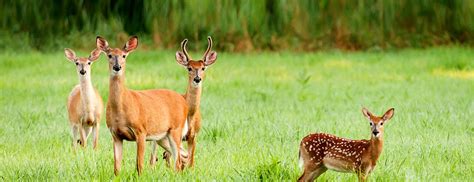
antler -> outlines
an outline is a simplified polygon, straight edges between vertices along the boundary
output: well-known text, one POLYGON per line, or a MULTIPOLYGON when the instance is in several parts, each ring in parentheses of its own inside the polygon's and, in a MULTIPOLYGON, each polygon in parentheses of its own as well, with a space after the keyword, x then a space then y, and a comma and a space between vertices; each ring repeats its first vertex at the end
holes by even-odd
POLYGON ((208 47, 206 51, 203 56, 203 60, 205 60, 207 56, 207 55, 210 51, 212 47, 212 40, 211 36, 209 36, 207 37, 208 41, 208 47))
POLYGON ((181 46, 182 50, 185 55, 187 60, 189 61, 190 59, 190 57, 187 51, 186 44, 187 46, 188 39, 184 39, 181 44, 181 46))

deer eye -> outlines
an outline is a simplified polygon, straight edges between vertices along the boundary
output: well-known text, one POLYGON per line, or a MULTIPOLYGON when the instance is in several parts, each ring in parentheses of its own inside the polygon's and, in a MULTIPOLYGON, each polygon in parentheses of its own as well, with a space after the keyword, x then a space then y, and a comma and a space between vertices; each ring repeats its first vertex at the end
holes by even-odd
POLYGON ((383 126, 383 122, 381 122, 380 125, 383 126))
POLYGON ((203 72, 205 69, 205 67, 203 67, 202 70, 203 72))
POLYGON ((112 55, 108 55, 109 58, 112 58, 112 55))
POLYGON ((187 67, 188 71, 192 71, 192 68, 188 68, 187 67))
POLYGON ((91 65, 91 62, 88 62, 88 65, 91 65))
POLYGON ((79 63, 77 62, 74 63, 77 65, 79 65, 79 63))
POLYGON ((373 125, 371 121, 370 124, 371 127, 373 125))
POLYGON ((123 55, 123 59, 124 58, 127 56, 123 55))

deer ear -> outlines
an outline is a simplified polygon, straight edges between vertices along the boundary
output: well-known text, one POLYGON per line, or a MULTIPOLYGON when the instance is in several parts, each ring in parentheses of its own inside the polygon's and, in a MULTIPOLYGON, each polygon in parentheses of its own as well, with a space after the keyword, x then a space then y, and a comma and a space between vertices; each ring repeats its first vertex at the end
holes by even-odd
POLYGON ((368 109, 364 108, 363 107, 362 111, 365 117, 369 118, 369 120, 372 115, 373 117, 373 115, 368 109))
POLYGON ((188 61, 185 54, 183 52, 179 51, 177 51, 176 54, 176 59, 177 63, 181 65, 186 66, 188 65, 188 61))
POLYGON ((91 61, 95 61, 99 58, 101 51, 100 49, 94 49, 91 53, 88 59, 91 61))
POLYGON ((72 62, 75 61, 76 57, 76 55, 74 51, 70 49, 66 48, 65 49, 65 55, 68 60, 72 62))
POLYGON ((208 66, 212 64, 216 61, 217 57, 217 53, 214 51, 209 52, 206 56, 205 61, 205 65, 208 66))
POLYGON ((136 36, 132 36, 127 42, 124 46, 124 48, 123 48, 126 52, 130 52, 134 50, 138 47, 138 37, 136 36))
POLYGON ((387 111, 386 112, 382 117, 383 120, 385 121, 389 120, 393 117, 394 113, 394 108, 391 108, 387 111))
POLYGON ((99 36, 97 36, 96 39, 96 45, 97 49, 101 50, 101 51, 105 52, 109 49, 109 45, 107 41, 103 38, 99 36))

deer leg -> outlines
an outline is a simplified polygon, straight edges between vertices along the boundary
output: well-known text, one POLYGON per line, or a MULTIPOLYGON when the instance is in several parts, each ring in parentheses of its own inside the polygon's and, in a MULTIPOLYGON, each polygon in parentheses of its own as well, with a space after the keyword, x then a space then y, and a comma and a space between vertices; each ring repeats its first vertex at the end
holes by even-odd
POLYGON ((172 154, 174 161, 175 170, 180 171, 182 170, 180 153, 181 139, 182 136, 181 135, 182 130, 180 129, 175 129, 170 131, 169 139, 169 143, 171 148, 172 154))
POLYGON ((193 130, 190 130, 190 134, 188 136, 188 141, 187 139, 188 147, 189 158, 189 162, 188 166, 190 167, 193 167, 194 163, 195 145, 196 143, 196 136, 193 130))
POLYGON ((146 136, 143 134, 139 134, 136 139, 137 145, 137 158, 136 165, 138 173, 138 175, 140 175, 142 174, 144 159, 145 150, 146 142, 146 136))
POLYGON ((363 182, 367 180, 368 172, 364 171, 360 171, 358 172, 357 173, 358 177, 358 181, 359 181, 363 182))
POLYGON ((157 159, 156 154, 156 150, 158 141, 152 141, 152 147, 150 159, 150 165, 153 166, 156 164, 157 159))
MULTIPOLYGON (((166 165, 169 167, 171 163, 171 148, 168 137, 164 139, 157 141, 157 142, 161 147, 165 149, 165 150, 163 153, 163 158, 166 162, 166 165)), ((183 147, 181 144, 180 149, 181 159, 183 164, 186 163, 187 160, 189 156, 188 156, 187 152, 183 147)), ((156 155, 155 153, 155 158, 157 161, 156 155)))
POLYGON ((320 163, 315 166, 311 164, 307 165, 305 165, 304 172, 300 178, 299 177, 298 181, 305 181, 305 182, 309 181, 313 181, 317 178, 322 174, 327 171, 327 168, 320 163))
POLYGON ((99 136, 99 130, 100 124, 98 123, 97 122, 93 128, 92 135, 93 133, 93 148, 96 149, 97 149, 99 136))
POLYGON ((72 137, 72 144, 73 148, 76 148, 78 143, 80 143, 79 129, 76 125, 72 124, 74 125, 71 125, 72 137))
POLYGON ((163 158, 167 167, 170 167, 171 164, 172 150, 169 139, 170 140, 169 136, 164 139, 157 141, 158 145, 160 145, 165 151, 163 153, 163 158))
POLYGON ((365 174, 358 174, 358 181, 364 182, 365 180, 366 182, 367 176, 365 174))
POLYGON ((114 153, 114 173, 116 177, 119 173, 121 165, 122 157, 123 140, 113 137, 114 153))
POLYGON ((87 140, 86 133, 84 126, 79 126, 80 136, 80 143, 82 147, 86 147, 87 140))

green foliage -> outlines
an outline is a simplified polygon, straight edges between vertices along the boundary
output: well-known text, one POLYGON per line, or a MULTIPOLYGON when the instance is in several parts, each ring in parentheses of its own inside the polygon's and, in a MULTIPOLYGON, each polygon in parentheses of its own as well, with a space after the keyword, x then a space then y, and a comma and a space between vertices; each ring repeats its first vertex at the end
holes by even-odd
MULTIPOLYGON (((309 133, 325 132, 348 138, 367 139, 370 135, 369 124, 360 111, 363 106, 380 115, 390 107, 395 107, 395 116, 385 127, 385 145, 382 155, 369 179, 379 181, 469 181, 474 178, 474 123, 472 119, 474 115, 474 50, 462 47, 444 47, 421 50, 409 49, 401 51, 344 53, 335 51, 312 53, 264 53, 236 54, 220 53, 217 62, 208 68, 204 82, 201 108, 203 120, 201 130, 197 138, 196 163, 194 168, 177 173, 167 168, 161 159, 153 170, 146 162, 143 176, 137 176, 135 165, 136 143, 125 141, 121 174, 116 179, 113 174, 113 160, 112 139, 103 116, 101 124, 99 148, 96 152, 90 147, 74 151, 71 147, 71 133, 67 118, 66 99, 70 91, 79 81, 73 64, 66 60, 63 53, 40 53, 34 52, 21 54, 9 52, 0 52, 0 114, 0 181, 209 181, 295 181, 301 173, 298 167, 298 148, 300 140, 309 133)), ((187 83, 187 71, 174 61, 174 51, 143 51, 139 50, 130 54, 127 59, 126 85, 132 89, 168 88, 183 94, 187 83)), ((106 102, 108 95, 109 74, 105 55, 92 65, 92 82, 106 102)), ((329 171, 321 176, 321 181, 356 181, 356 175, 329 171)), ((145 157, 148 162, 151 146, 147 145, 145 157)), ((89 52, 77 51, 78 56, 86 56, 89 52)))
POLYGON ((223 1, 207 0, 196 1, 188 0, 133 1, 117 0, 109 0, 97 2, 67 0, 63 1, 45 0, 41 1, 13 0, 0 1, 0 26, 2 30, 0 38, 5 44, 0 45, 0 50, 9 49, 14 50, 29 49, 48 50, 60 48, 64 46, 91 49, 95 35, 102 35, 115 42, 122 42, 131 34, 139 34, 144 44, 151 48, 167 48, 176 49, 183 38, 190 38, 190 49, 205 49, 205 36, 212 35, 216 41, 217 49, 230 51, 269 50, 291 49, 296 50, 312 50, 330 48, 336 48, 353 50, 407 47, 421 47, 453 43, 466 43, 472 46, 474 30, 474 2, 466 0, 388 0, 384 1, 374 0, 355 1, 345 0, 334 1, 330 0, 260 0, 256 1, 250 0, 223 1))

